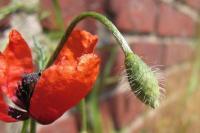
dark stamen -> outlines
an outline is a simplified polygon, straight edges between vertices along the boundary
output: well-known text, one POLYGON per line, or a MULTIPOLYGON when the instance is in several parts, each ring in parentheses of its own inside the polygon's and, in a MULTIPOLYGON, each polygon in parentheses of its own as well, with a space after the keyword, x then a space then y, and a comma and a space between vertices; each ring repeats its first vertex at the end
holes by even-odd
POLYGON ((8 111, 8 115, 9 115, 14 118, 18 120, 26 120, 30 117, 29 116, 28 112, 26 112, 16 109, 12 107, 9 107, 8 111))
POLYGON ((19 83, 16 91, 17 100, 16 104, 23 109, 24 109, 28 110, 30 102, 30 99, 32 95, 36 84, 41 74, 41 72, 37 72, 35 73, 27 74, 23 75, 21 83, 19 83))

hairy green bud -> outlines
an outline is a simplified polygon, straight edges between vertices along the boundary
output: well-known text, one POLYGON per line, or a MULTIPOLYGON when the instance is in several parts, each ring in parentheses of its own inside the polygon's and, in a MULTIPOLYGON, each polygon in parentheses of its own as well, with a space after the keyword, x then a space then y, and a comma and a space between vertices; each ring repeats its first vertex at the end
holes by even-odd
POLYGON ((126 71, 128 79, 131 89, 140 100, 147 105, 149 105, 153 108, 159 106, 160 90, 159 84, 157 78, 156 80, 155 74, 138 56, 131 52, 130 52, 126 54, 125 59, 125 63, 126 71))

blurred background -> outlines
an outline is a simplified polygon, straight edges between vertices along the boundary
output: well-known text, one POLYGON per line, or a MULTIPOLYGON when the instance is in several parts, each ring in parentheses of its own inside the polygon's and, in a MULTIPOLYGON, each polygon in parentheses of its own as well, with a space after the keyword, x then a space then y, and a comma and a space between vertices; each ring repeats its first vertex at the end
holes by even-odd
MULTIPOLYGON (((135 97, 128 87, 126 82, 120 82, 123 71, 123 55, 112 36, 101 24, 96 21, 89 19, 82 21, 77 27, 98 35, 99 39, 97 51, 102 59, 101 72, 92 92, 87 97, 87 112, 89 129, 89 133, 200 133, 200 108, 199 104, 200 98, 200 42, 198 39, 200 36, 199 30, 200 0, 0 0, 0 47, 3 51, 8 41, 8 33, 13 28, 17 29, 23 36, 33 50, 34 59, 37 61, 38 57, 37 52, 38 46, 45 54, 44 60, 50 56, 61 38, 68 24, 73 17, 84 11, 95 11, 103 14, 109 18, 119 29, 124 36, 135 53, 136 53, 149 65, 153 68, 159 68, 164 78, 163 87, 167 90, 159 108, 153 109, 146 106, 135 97), (34 38, 38 45, 35 45, 34 38)), ((37 124, 37 133, 78 133, 81 127, 79 106, 77 106, 64 114, 62 117, 52 124, 45 126, 37 124)), ((21 127, 21 123, 7 124, 0 122, 0 133, 14 133, 20 132, 21 127)))

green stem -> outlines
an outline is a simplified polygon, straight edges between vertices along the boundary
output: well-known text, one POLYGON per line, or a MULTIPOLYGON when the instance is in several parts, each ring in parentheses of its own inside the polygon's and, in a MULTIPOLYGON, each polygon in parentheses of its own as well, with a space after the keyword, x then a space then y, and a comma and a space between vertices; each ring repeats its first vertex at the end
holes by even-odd
POLYGON ((36 124, 35 120, 31 119, 30 122, 30 133, 36 133, 36 124))
POLYGON ((125 54, 132 52, 128 44, 124 38, 112 22, 104 16, 98 13, 94 12, 86 12, 82 13, 78 16, 73 19, 69 25, 65 33, 56 49, 54 53, 50 59, 47 65, 48 68, 54 61, 57 57, 60 51, 63 47, 66 41, 68 40, 69 36, 73 30, 76 25, 82 20, 86 18, 92 18, 99 21, 100 22, 112 33, 120 46, 125 54))
POLYGON ((56 18, 56 22, 59 27, 59 29, 63 31, 64 27, 64 23, 63 22, 61 9, 59 3, 59 1, 57 0, 52 0, 53 5, 55 13, 56 18))
POLYGON ((87 116, 86 107, 86 103, 85 99, 83 99, 80 104, 81 108, 82 124, 81 131, 81 133, 87 133, 87 116))
POLYGON ((23 121, 23 127, 22 125, 21 133, 27 133, 27 131, 29 123, 29 119, 25 121, 23 121))

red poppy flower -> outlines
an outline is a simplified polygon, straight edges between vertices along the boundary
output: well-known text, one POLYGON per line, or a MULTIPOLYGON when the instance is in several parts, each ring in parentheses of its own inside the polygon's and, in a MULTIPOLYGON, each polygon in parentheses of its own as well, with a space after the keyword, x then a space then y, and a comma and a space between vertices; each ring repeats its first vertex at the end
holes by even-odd
POLYGON ((95 47, 98 38, 85 31, 78 30, 72 32, 68 40, 59 54, 53 65, 48 68, 41 73, 39 72, 33 73, 34 71, 32 60, 31 52, 28 46, 24 40, 21 36, 16 30, 12 30, 9 36, 9 43, 6 49, 3 53, 0 53, 0 120, 8 122, 12 122, 26 119, 29 117, 31 117, 39 122, 43 124, 48 124, 54 121, 61 116, 64 112, 78 103, 82 98, 86 96, 91 89, 97 77, 99 71, 100 61, 99 57, 93 51, 95 47), (6 94, 13 102, 25 111, 19 110, 8 106, 5 101, 2 93, 6 94))

